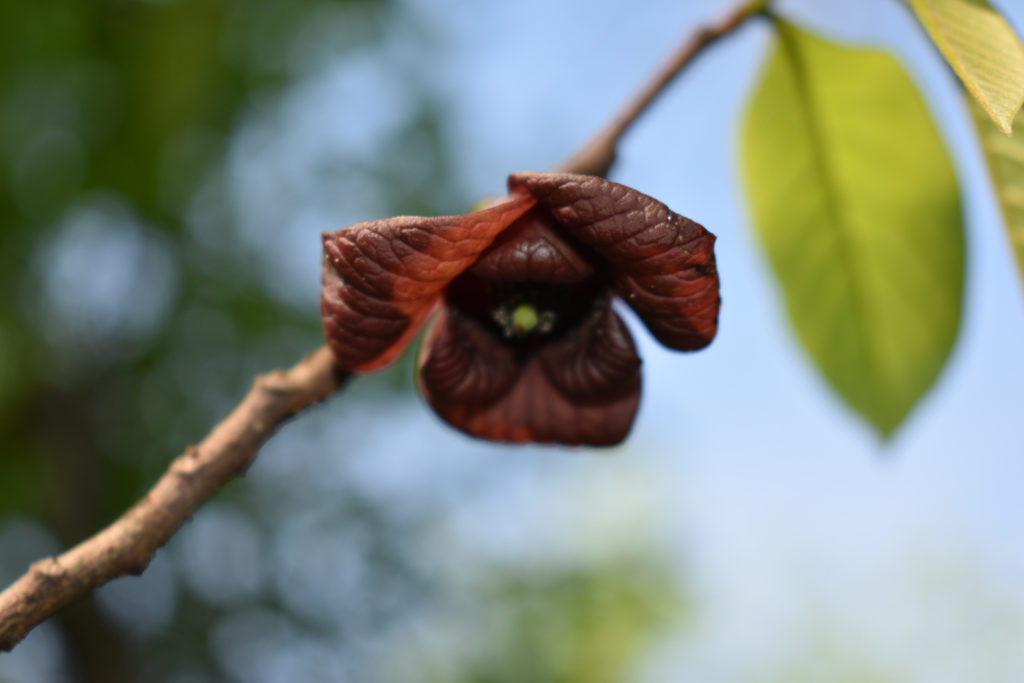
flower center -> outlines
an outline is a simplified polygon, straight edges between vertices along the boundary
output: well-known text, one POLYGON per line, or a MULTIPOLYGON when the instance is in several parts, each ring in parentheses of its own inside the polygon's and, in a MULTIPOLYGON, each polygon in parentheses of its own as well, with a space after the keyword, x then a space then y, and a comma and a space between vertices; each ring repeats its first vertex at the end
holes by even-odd
POLYGON ((454 280, 447 290, 447 300, 449 304, 490 330, 498 337, 513 345, 529 347, 570 330, 592 310, 596 299, 607 289, 607 280, 598 272, 579 282, 569 284, 528 281, 485 279, 467 271, 454 280))
POLYGON ((546 335, 553 330, 558 319, 557 313, 552 310, 539 310, 530 302, 524 301, 512 307, 508 304, 499 305, 492 311, 492 318, 500 326, 503 336, 507 339, 519 338, 535 333, 539 335, 546 335))
POLYGON ((508 227, 471 267, 449 285, 446 295, 448 303, 490 330, 500 339, 525 351, 571 329, 592 310, 596 299, 608 288, 608 275, 604 264, 586 247, 564 233, 551 215, 534 208, 508 227))

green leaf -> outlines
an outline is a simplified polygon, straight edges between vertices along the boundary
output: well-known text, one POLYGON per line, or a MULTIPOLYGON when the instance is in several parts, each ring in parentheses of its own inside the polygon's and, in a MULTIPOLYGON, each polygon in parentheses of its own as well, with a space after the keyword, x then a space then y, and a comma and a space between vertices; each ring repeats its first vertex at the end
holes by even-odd
POLYGON ((909 0, 918 18, 948 62, 971 94, 1005 134, 1010 135, 1014 117, 1024 102, 1024 47, 1006 20, 985 0, 909 0))
MULTIPOLYGON (((1016 133, 1010 137, 1003 135, 976 104, 972 108, 984 152, 990 168, 995 189, 1000 202, 1011 243, 1015 253, 1021 277, 1024 278, 1024 128, 1018 127, 1016 133)), ((1016 116, 1016 124, 1024 127, 1024 110, 1016 116)))
POLYGON ((743 131, 744 172, 757 231, 779 279, 794 327, 805 347, 843 398, 885 435, 890 434, 937 377, 953 345, 959 323, 964 264, 964 241, 958 188, 951 162, 926 108, 909 77, 892 57, 880 51, 846 47, 824 40, 783 21, 778 21, 778 40, 747 111, 743 131))

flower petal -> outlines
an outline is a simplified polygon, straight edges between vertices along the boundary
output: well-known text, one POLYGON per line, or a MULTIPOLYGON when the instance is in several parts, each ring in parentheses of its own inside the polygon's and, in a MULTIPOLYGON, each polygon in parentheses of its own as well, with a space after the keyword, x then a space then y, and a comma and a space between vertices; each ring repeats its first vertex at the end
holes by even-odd
POLYGON ((498 338, 469 318, 449 309, 429 334, 421 353, 421 389, 428 402, 445 421, 472 436, 496 441, 552 443, 605 446, 621 443, 630 430, 639 403, 641 381, 638 358, 627 328, 606 303, 605 312, 598 313, 570 343, 569 338, 518 361, 514 349, 503 344, 498 338), (555 367, 559 361, 567 364, 563 370, 555 367))
POLYGON ((453 309, 446 309, 429 330, 423 346, 420 374, 423 390, 436 402, 447 404, 454 403, 485 407, 493 403, 509 391, 520 369, 514 350, 500 341, 474 321, 453 309))
POLYGON ((548 378, 562 393, 572 400, 587 400, 620 390, 636 381, 638 389, 641 362, 631 335, 626 325, 611 307, 610 300, 606 297, 580 326, 552 344, 540 350, 538 354, 548 378))
POLYGON ((471 267, 470 272, 486 280, 497 281, 517 281, 556 284, 569 284, 584 280, 594 272, 593 266, 555 223, 547 210, 535 207, 523 215, 491 244, 471 267))
POLYGON ((324 263, 321 309, 327 340, 340 366, 351 371, 368 372, 389 365, 402 353, 438 301, 442 290, 452 279, 469 267, 498 234, 535 204, 530 196, 518 195, 505 202, 476 213, 438 218, 400 217, 362 223, 323 235, 324 263))
POLYGON ((673 212, 662 203, 629 187, 596 177, 570 174, 519 173, 509 176, 509 189, 527 191, 537 199, 539 205, 547 208, 567 232, 592 248, 605 259, 614 271, 616 290, 638 314, 655 337, 668 347, 679 350, 693 350, 706 346, 716 335, 720 303, 719 282, 713 250, 715 237, 698 224, 673 212))

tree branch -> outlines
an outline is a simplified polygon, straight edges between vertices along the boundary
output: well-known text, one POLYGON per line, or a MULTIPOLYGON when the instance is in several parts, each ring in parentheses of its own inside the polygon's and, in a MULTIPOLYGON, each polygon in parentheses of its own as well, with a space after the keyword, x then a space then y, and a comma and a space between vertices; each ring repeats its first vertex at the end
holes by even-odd
MULTIPOLYGON (((313 404, 321 402, 343 386, 350 376, 335 365, 330 349, 322 347, 286 372, 275 371, 258 378, 241 403, 200 444, 186 448, 145 496, 107 528, 60 555, 35 562, 26 574, 0 594, 0 651, 10 651, 32 628, 90 591, 120 576, 143 573, 155 553, 207 499, 250 464, 259 448, 283 422, 313 404)), ((749 17, 765 11, 766 0, 749 0, 717 23, 698 29, 629 104, 580 151, 558 167, 558 171, 605 176, 614 161, 617 144, 624 133, 686 66, 708 46, 737 28, 749 17)))
POLYGON ((734 9, 717 22, 700 28, 687 39, 645 85, 607 125, 577 152, 558 166, 556 171, 578 173, 605 177, 614 163, 619 141, 636 120, 690 63, 708 47, 741 26, 749 17, 767 12, 768 0, 751 0, 734 9))
POLYGON ((245 470, 264 441, 269 438, 284 421, 311 405, 322 401, 343 385, 348 375, 336 366, 329 348, 322 347, 286 372, 275 371, 256 379, 243 401, 199 444, 190 447, 174 461, 149 492, 110 526, 59 556, 34 563, 26 574, 0 594, 0 652, 12 649, 33 627, 80 597, 115 578, 129 574, 142 574, 158 548, 165 544, 198 507, 237 474, 245 470))

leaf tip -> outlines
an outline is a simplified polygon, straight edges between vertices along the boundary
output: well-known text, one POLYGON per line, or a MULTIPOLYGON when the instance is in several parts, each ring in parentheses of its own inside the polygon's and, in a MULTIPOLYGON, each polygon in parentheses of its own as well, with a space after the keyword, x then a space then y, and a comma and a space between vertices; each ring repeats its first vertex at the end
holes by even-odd
POLYGON ((1009 137, 1013 137, 1013 116, 1005 118, 1000 117, 990 114, 993 121, 1002 133, 1009 137))
POLYGON ((912 405, 903 410, 896 411, 884 409, 879 405, 859 406, 850 404, 851 408, 865 421, 869 430, 882 446, 891 444, 895 435, 912 409, 912 405))

